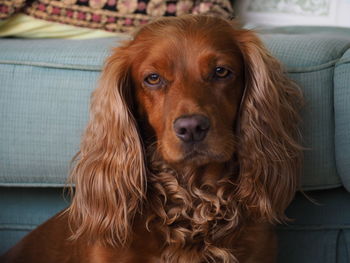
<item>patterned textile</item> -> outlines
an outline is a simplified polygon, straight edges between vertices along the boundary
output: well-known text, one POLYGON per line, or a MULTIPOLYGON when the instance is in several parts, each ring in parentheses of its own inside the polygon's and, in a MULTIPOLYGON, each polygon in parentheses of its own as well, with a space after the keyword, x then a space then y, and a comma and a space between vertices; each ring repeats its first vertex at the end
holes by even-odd
POLYGON ((22 9, 25 5, 26 0, 12 0, 6 1, 0 0, 0 19, 5 19, 12 15, 12 14, 16 13, 22 9))
POLYGON ((36 18, 77 26, 95 29, 100 29, 112 32, 128 32, 136 27, 147 23, 154 18, 162 16, 177 16, 185 14, 211 14, 225 17, 229 17, 233 15, 233 11, 230 0, 132 0, 33 0, 0 0, 0 19, 5 19, 18 12, 21 12, 36 18))

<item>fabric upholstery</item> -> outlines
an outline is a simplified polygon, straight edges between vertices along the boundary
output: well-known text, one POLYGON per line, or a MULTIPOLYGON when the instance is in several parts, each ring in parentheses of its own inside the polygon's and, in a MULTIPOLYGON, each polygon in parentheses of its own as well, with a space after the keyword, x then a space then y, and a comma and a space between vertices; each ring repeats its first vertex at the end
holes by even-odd
POLYGON ((344 185, 350 192, 350 49, 344 55, 341 60, 339 60, 336 66, 334 76, 334 82, 335 88, 334 97, 335 129, 335 138, 336 156, 337 168, 338 172, 342 179, 344 185))
POLYGON ((69 201, 69 196, 64 195, 63 189, 59 188, 12 188, 0 187, 0 207, 1 211, 0 216, 0 255, 2 254, 22 238, 26 234, 37 226, 68 206, 69 201))
MULTIPOLYGON (((335 139, 336 127, 335 119, 340 119, 334 109, 341 106, 343 112, 349 112, 348 104, 344 101, 337 106, 335 97, 339 89, 335 86, 340 82, 348 86, 350 82, 338 79, 337 69, 345 58, 350 45, 350 29, 319 28, 289 27, 275 29, 264 30, 262 36, 269 49, 283 63, 291 78, 295 80, 303 89, 305 100, 305 106, 302 113, 303 121, 301 128, 305 150, 304 155, 304 166, 302 180, 303 190, 310 190, 332 188, 341 185, 350 178, 349 173, 338 173, 339 159, 349 159, 349 154, 340 154, 335 145, 342 145, 347 139, 343 136, 347 129, 342 129, 343 134, 335 139)), ((349 96, 349 89, 343 89, 343 96, 349 96)))
POLYGON ((301 129, 303 138, 304 154, 304 159, 302 181, 302 185, 304 190, 332 188, 342 184, 336 169, 335 157, 334 138, 333 90, 333 68, 326 68, 315 71, 292 73, 289 75, 302 87, 308 87, 303 90, 305 101, 305 106, 302 111, 303 121, 301 125, 301 129))
POLYGON ((294 263, 298 262, 313 263, 343 263, 350 262, 350 199, 349 193, 343 188, 317 191, 307 193, 307 197, 303 194, 299 193, 287 211, 287 216, 293 220, 286 225, 282 225, 278 227, 279 244, 279 258, 278 262, 285 263, 294 263))
POLYGON ((95 41, 35 40, 3 39, 0 43, 0 56, 0 78, 1 82, 0 109, 1 122, 0 127, 0 185, 33 186, 61 186, 65 183, 69 168, 70 161, 79 148, 80 137, 88 118, 89 97, 91 92, 95 87, 103 61, 111 47, 117 44, 120 39, 102 39, 95 41))

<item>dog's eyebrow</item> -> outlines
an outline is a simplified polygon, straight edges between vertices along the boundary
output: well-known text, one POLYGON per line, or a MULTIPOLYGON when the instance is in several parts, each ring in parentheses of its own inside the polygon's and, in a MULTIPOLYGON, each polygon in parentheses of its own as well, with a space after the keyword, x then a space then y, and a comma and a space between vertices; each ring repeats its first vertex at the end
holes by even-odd
POLYGON ((231 53, 232 54, 227 54, 223 52, 209 52, 206 54, 202 54, 200 58, 199 63, 203 65, 207 65, 211 67, 222 66, 224 66, 232 68, 239 66, 239 56, 236 55, 231 53))

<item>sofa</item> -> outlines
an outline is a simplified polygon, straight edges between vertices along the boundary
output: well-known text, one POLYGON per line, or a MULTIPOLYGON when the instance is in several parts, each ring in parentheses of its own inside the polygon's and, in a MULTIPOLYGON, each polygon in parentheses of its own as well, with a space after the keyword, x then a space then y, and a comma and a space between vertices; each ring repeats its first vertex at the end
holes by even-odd
MULTIPOLYGON (((124 37, 84 40, 44 39, 27 39, 5 38, 0 41, 0 255, 4 252, 33 228, 69 205, 69 197, 64 190, 72 158, 78 150, 80 138, 88 119, 90 93, 95 88, 103 62, 113 46, 117 46, 124 37)), ((305 149, 301 188, 287 211, 290 221, 286 224, 277 226, 279 245, 278 263, 343 263, 350 262, 350 47, 350 29, 325 27, 281 27, 260 30, 259 34, 268 48, 284 65, 290 77, 301 86, 305 97, 305 105, 302 111, 302 119, 301 130, 305 149)))

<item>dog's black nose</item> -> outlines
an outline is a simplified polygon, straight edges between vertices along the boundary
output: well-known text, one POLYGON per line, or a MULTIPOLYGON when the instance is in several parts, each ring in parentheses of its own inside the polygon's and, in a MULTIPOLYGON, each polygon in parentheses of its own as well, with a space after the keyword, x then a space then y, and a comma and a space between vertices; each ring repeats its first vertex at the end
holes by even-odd
POLYGON ((185 116, 177 118, 174 123, 174 129, 176 136, 182 140, 182 141, 187 143, 190 142, 198 142, 203 140, 206 136, 210 128, 210 122, 208 118, 202 115, 191 115, 189 116, 185 116))

